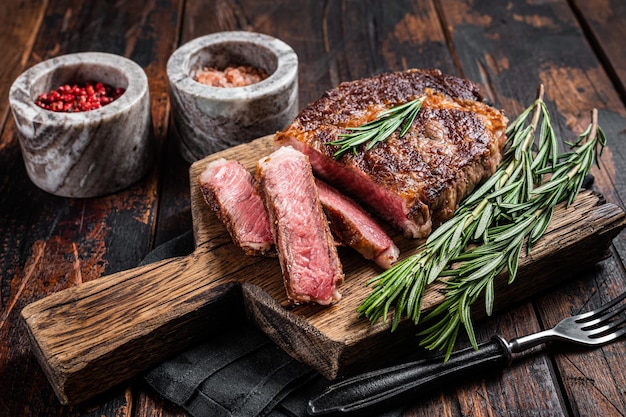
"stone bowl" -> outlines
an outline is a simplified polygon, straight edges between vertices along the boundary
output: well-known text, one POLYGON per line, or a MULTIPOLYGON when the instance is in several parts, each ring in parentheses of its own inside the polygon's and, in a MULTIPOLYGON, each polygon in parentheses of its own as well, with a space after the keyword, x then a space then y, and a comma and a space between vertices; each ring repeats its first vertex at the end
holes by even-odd
POLYGON ((197 38, 183 45, 174 52, 167 63, 173 125, 180 153, 190 163, 216 152, 283 129, 296 117, 298 109, 298 58, 293 49, 280 40, 264 34, 242 31, 220 32, 197 38), (196 71, 205 67, 214 67, 221 70, 230 65, 245 65, 264 70, 269 76, 265 79, 249 86, 224 88, 208 86, 195 80, 196 71))
POLYGON ((144 70, 131 60, 113 54, 94 52, 85 52, 59 56, 34 65, 19 76, 11 86, 9 97, 12 114, 16 124, 20 146, 27 172, 32 182, 40 188, 56 196, 79 198, 94 197, 112 193, 127 187, 142 178, 150 168, 153 160, 154 150, 148 81, 144 70), (124 88, 125 92, 114 101, 98 109, 72 113, 57 112, 41 108, 35 102, 38 96, 65 84, 81 84, 88 81, 99 81, 117 88, 124 88))

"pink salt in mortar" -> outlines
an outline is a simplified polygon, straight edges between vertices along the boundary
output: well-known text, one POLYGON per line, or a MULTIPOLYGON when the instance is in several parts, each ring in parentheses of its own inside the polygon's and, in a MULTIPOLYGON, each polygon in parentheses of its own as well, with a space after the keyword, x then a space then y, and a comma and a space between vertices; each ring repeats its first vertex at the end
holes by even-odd
POLYGON ((177 49, 168 60, 167 69, 173 121, 172 125, 179 151, 185 160, 192 163, 208 155, 282 130, 296 117, 298 110, 298 58, 292 48, 281 40, 264 34, 242 31, 214 33, 194 39, 177 49), (228 67, 249 66, 265 72, 268 77, 250 85, 227 88, 205 85, 196 80, 196 73, 204 68, 224 69, 228 67))

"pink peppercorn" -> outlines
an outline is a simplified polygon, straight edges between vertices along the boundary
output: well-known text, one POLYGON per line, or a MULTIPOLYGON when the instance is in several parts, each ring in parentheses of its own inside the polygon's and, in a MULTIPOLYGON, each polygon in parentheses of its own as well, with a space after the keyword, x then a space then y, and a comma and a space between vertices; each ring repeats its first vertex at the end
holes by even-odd
POLYGON ((105 105, 110 103, 120 97, 126 90, 122 88, 114 88, 101 82, 88 82, 82 86, 65 84, 47 93, 43 93, 39 95, 35 102, 39 106, 47 110, 58 112, 79 112, 92 110, 100 108, 105 105))

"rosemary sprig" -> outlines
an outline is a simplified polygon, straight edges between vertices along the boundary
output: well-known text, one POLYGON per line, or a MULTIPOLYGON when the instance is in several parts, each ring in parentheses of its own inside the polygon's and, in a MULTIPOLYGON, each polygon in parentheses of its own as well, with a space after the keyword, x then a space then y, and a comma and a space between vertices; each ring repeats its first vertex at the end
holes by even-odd
POLYGON ((451 259, 454 268, 448 267, 441 272, 440 276, 445 277, 446 295, 445 301, 423 319, 425 323, 438 317, 437 322, 419 333, 423 337, 421 344, 430 349, 445 349, 448 357, 452 351, 459 327, 463 325, 473 346, 477 347, 470 311, 472 305, 484 292, 486 313, 491 315, 494 299, 494 280, 501 272, 508 268, 509 284, 515 279, 520 254, 524 246, 530 251, 532 245, 542 236, 550 222, 555 206, 564 200, 568 206, 574 200, 583 181, 597 157, 606 144, 606 138, 602 130, 597 128, 597 112, 594 111, 591 125, 572 146, 572 152, 560 156, 560 163, 542 171, 551 178, 533 189, 529 199, 524 203, 512 205, 505 204, 504 209, 510 218, 506 223, 495 225, 486 230, 483 243, 451 259))
POLYGON ((507 269, 510 283, 515 279, 520 254, 525 244, 528 251, 544 233, 551 219, 554 207, 563 200, 570 204, 576 196, 583 180, 606 143, 604 134, 597 124, 597 114, 594 110, 590 126, 571 146, 571 153, 558 154, 557 142, 543 98, 543 89, 541 86, 537 100, 507 128, 508 146, 502 162, 494 175, 464 201, 453 218, 441 225, 419 249, 417 253, 400 262, 370 281, 372 291, 359 307, 357 312, 373 321, 386 320, 390 309, 394 309, 392 331, 405 315, 416 324, 426 321, 439 320, 419 333, 423 337, 421 344, 430 349, 444 349, 449 357, 462 324, 475 347, 476 342, 471 321, 470 306, 484 293, 487 314, 491 314, 494 297, 494 278, 507 269), (445 300, 424 318, 420 317, 421 303, 426 287, 440 277, 445 281, 445 300))
POLYGON ((403 104, 387 109, 377 115, 375 119, 360 126, 345 128, 351 133, 340 134, 338 140, 326 143, 326 145, 334 145, 340 147, 334 154, 334 158, 337 159, 347 152, 351 150, 356 154, 359 145, 369 142, 366 146, 366 150, 370 149, 378 143, 384 141, 394 132, 402 126, 399 137, 402 137, 409 129, 421 107, 425 97, 420 97, 403 104))

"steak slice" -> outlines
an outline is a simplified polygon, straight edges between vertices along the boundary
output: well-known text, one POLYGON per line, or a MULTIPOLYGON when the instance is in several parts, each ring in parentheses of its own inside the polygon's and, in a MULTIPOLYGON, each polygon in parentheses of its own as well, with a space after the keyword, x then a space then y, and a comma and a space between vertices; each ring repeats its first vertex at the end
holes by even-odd
POLYGON ((362 203, 373 212, 400 228, 407 237, 422 238, 427 236, 433 227, 450 218, 463 198, 469 194, 479 182, 492 175, 500 161, 508 119, 499 111, 483 103, 477 87, 469 81, 443 74, 437 70, 413 70, 383 74, 369 78, 340 84, 303 110, 288 128, 276 135, 278 145, 291 145, 308 156, 317 175, 362 203), (422 96, 426 96, 422 107, 407 133, 401 139, 397 131, 386 140, 366 152, 362 146, 357 153, 347 152, 336 161, 333 156, 337 146, 325 144, 338 139, 340 134, 349 132, 346 127, 359 126, 375 118, 382 111, 422 96))
POLYGON ((380 267, 387 269, 398 259, 399 249, 379 224, 360 206, 354 201, 319 179, 315 180, 321 202, 332 232, 340 241, 354 249, 367 259, 374 260, 380 267))
POLYGON ((259 193, 268 213, 282 271, 288 298, 295 303, 310 302, 326 305, 342 298, 335 286, 342 282, 344 277, 341 264, 318 195, 309 161, 305 155, 290 147, 282 147, 258 162, 256 175, 259 193))
POLYGON ((240 163, 236 161, 228 161, 222 158, 208 164, 204 171, 199 175, 198 179, 204 199, 218 218, 223 223, 235 243, 241 247, 247 255, 263 255, 272 254, 274 243, 267 214, 260 198, 255 189, 254 179, 248 170, 240 163))

